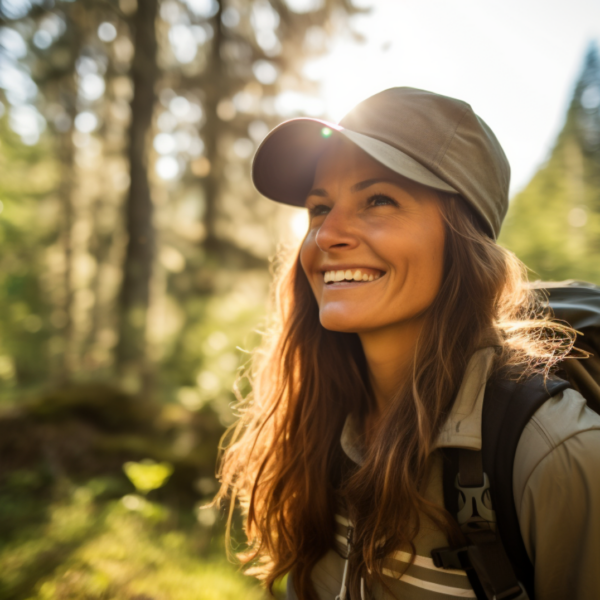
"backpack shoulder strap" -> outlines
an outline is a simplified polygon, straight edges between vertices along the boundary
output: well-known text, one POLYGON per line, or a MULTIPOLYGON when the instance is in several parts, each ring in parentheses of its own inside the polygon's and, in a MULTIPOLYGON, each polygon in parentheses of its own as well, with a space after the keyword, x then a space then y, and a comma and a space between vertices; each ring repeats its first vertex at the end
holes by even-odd
POLYGON ((542 375, 536 375, 523 381, 516 381, 506 374, 501 373, 489 380, 485 390, 482 420, 482 448, 484 472, 488 474, 492 504, 496 514, 497 530, 517 576, 528 592, 533 598, 533 566, 530 561, 521 535, 513 494, 513 465, 517 447, 524 428, 538 408, 551 397, 569 387, 568 382, 557 378, 544 379, 542 375))
POLYGON ((544 402, 569 386, 568 382, 555 378, 545 380, 541 375, 522 380, 513 372, 504 371, 497 374, 487 382, 485 393, 482 420, 482 452, 449 447, 444 451, 443 484, 445 506, 457 520, 468 541, 466 546, 434 549, 431 554, 435 565, 444 568, 465 568, 477 597, 483 599, 498 598, 524 599, 534 597, 534 571, 522 538, 513 497, 513 465, 518 443, 524 428, 535 412, 544 402), (491 496, 492 514, 484 505, 484 495, 488 489, 491 496), (468 509, 458 511, 458 489, 468 509), (489 529, 489 523, 496 521, 496 534, 489 529))

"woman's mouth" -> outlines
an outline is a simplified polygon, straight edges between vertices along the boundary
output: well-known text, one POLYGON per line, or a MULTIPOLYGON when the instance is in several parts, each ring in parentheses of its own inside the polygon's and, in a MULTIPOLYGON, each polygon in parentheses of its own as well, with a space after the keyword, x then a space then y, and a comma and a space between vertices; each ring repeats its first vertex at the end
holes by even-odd
POLYGON ((335 270, 331 270, 323 272, 323 280, 326 285, 335 287, 350 283, 366 283, 374 281, 378 279, 386 273, 375 269, 365 269, 355 268, 357 269, 335 270))

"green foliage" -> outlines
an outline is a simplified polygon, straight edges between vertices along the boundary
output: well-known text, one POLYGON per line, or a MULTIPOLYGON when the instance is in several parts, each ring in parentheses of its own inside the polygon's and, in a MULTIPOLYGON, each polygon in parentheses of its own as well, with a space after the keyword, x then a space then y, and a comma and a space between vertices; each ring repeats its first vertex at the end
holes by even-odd
POLYGON ((557 280, 566 279, 580 279, 600 283, 600 262, 598 258, 600 250, 600 59, 596 48, 592 47, 587 56, 582 74, 576 86, 565 124, 547 163, 540 168, 527 187, 513 199, 499 241, 513 251, 532 269, 534 278, 557 280))
MULTIPOLYGON (((166 404, 157 420, 130 425, 131 431, 114 430, 112 421, 100 416, 101 406, 88 413, 82 410, 84 403, 72 390, 54 415, 50 408, 59 394, 48 397, 45 410, 40 398, 17 411, 0 414, 0 455, 6 457, 0 477, 0 599, 13 600, 56 598, 106 600, 114 598, 168 600, 195 598, 265 598, 264 593, 255 580, 242 575, 238 568, 226 562, 223 539, 224 515, 213 508, 203 508, 216 489, 213 477, 217 439, 222 427, 209 428, 210 413, 194 412, 176 404, 166 404), (183 451, 180 441, 194 435, 206 437, 205 443, 183 451)), ((124 405, 135 400, 118 394, 118 401, 124 405)), ((106 412, 115 410, 107 391, 106 412)), ((240 519, 236 516, 233 528, 241 530, 240 519)))
POLYGON ((189 409, 198 410, 207 405, 218 414, 224 425, 229 424, 231 419, 232 386, 238 370, 248 359, 248 353, 261 339, 255 330, 265 315, 269 278, 266 271, 235 272, 223 269, 219 278, 224 290, 204 298, 191 296, 181 298, 183 325, 171 342, 165 345, 161 374, 161 383, 166 392, 174 390, 173 399, 189 409))
POLYGON ((34 147, 24 146, 13 132, 9 129, 6 117, 0 119, 0 234, 0 244, 2 248, 0 255, 0 388, 29 386, 40 383, 49 375, 46 344, 49 337, 49 308, 41 288, 41 276, 44 270, 43 257, 39 248, 52 239, 53 234, 47 221, 40 219, 43 207, 48 208, 46 197, 56 186, 55 166, 49 156, 48 139, 34 147))
POLYGON ((150 491, 162 487, 173 472, 173 467, 170 463, 166 462, 157 463, 151 459, 145 459, 140 462, 128 461, 123 466, 124 471, 137 490, 145 494, 150 491))
MULTIPOLYGON (((63 479, 42 497, 33 497, 27 492, 40 483, 32 473, 12 478, 12 494, 19 488, 22 497, 35 498, 27 507, 33 524, 22 526, 8 543, 4 535, 0 540, 0 597, 6 600, 52 600, 59 598, 76 600, 135 599, 146 598, 156 600, 213 600, 263 599, 264 594, 254 581, 238 573, 225 560, 217 542, 223 543, 217 527, 201 525, 194 517, 194 513, 179 512, 139 496, 132 495, 106 500, 101 499, 108 485, 106 479, 93 479, 80 486, 63 479), (34 517, 41 512, 47 515, 43 522, 34 517), (209 540, 210 532, 217 533, 212 545, 209 540)), ((4 487, 0 493, 0 505, 4 512, 24 511, 14 505, 11 511, 4 501, 9 493, 4 487)))

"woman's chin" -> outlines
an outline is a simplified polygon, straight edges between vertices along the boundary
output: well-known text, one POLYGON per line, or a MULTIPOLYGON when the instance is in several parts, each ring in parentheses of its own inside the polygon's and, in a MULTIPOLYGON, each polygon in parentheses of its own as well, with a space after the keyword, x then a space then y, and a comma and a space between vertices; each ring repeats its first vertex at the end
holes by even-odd
POLYGON ((323 313, 323 310, 320 315, 320 321, 322 326, 327 330, 346 333, 357 333, 365 330, 365 325, 368 330, 369 329, 368 325, 356 319, 356 317, 351 315, 331 314, 323 313))

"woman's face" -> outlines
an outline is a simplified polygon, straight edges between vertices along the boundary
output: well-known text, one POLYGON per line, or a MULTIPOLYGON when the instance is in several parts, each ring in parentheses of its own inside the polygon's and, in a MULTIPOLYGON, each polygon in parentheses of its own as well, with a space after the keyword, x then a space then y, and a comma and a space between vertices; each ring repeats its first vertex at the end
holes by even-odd
POLYGON ((309 229, 301 249, 301 263, 319 306, 321 324, 328 330, 360 333, 398 326, 421 316, 434 300, 441 285, 445 231, 439 205, 439 198, 435 191, 396 174, 377 162, 355 146, 343 140, 332 140, 332 146, 319 160, 312 188, 306 200, 310 220, 309 229))

